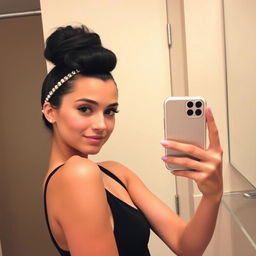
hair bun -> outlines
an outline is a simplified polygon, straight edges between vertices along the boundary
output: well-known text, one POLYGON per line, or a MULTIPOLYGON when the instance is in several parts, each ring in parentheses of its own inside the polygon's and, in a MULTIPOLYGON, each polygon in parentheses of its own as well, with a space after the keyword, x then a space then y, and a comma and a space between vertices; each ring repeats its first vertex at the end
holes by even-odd
POLYGON ((78 27, 66 26, 68 27, 60 27, 48 37, 44 54, 46 59, 50 61, 57 66, 63 66, 67 67, 71 69, 78 69, 82 72, 89 73, 103 73, 112 71, 115 67, 116 63, 116 58, 115 54, 111 51, 107 49, 102 46, 100 38, 98 34, 91 32, 88 28, 84 26, 78 27))

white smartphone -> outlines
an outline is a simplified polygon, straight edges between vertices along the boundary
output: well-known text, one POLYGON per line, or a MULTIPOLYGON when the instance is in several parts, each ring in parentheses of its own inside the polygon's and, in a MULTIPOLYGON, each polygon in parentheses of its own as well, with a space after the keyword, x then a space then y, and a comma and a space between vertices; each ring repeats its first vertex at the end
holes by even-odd
MULTIPOLYGON (((164 105, 164 114, 165 136, 166 139, 174 140, 179 142, 191 144, 205 149, 206 139, 206 127, 205 112, 206 102, 203 97, 197 96, 199 97, 170 97, 165 100, 164 105)), ((194 158, 190 156, 178 151, 170 149, 166 149, 166 155, 182 157, 187 157, 194 158)), ((166 162, 166 167, 170 170, 178 170, 189 169, 183 166, 167 163, 166 162)))

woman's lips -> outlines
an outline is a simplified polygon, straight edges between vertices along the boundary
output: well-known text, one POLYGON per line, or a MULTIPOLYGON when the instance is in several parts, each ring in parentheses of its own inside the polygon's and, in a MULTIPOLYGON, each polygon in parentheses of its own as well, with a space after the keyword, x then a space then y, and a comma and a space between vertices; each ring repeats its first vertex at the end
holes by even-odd
POLYGON ((94 144, 98 144, 102 142, 104 138, 105 137, 99 136, 84 136, 88 141, 94 144))

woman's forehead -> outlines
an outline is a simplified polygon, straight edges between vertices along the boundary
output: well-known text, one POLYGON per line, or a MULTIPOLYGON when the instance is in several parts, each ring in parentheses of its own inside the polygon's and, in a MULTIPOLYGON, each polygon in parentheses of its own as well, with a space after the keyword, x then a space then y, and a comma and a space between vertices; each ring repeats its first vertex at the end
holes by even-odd
POLYGON ((117 88, 114 81, 111 79, 104 81, 98 78, 90 77, 80 77, 74 81, 73 88, 74 89, 70 92, 72 93, 67 94, 67 98, 73 99, 78 98, 89 98, 96 101, 105 98, 105 100, 113 101, 117 101, 118 93, 117 88))

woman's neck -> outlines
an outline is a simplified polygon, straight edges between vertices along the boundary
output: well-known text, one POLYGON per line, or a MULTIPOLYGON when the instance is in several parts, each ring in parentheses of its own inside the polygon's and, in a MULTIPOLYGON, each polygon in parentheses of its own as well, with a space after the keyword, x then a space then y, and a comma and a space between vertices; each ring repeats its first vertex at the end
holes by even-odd
POLYGON ((60 141, 53 137, 52 143, 50 156, 49 163, 49 168, 54 168, 59 165, 64 163, 71 157, 75 155, 79 155, 79 156, 87 158, 89 156, 85 155, 82 155, 81 152, 75 151, 77 150, 72 150, 72 148, 68 147, 64 144, 60 142, 60 141))

